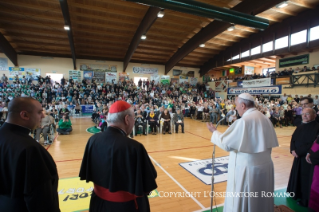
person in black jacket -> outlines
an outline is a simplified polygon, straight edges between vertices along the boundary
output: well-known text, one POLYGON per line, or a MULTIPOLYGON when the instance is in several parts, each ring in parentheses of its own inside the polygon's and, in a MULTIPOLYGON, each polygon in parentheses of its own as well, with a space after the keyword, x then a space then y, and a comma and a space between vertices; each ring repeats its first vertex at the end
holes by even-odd
POLYGON ((134 111, 130 104, 124 101, 116 101, 110 108, 107 121, 109 125, 106 131, 93 135, 88 142, 85 150, 79 175, 81 180, 90 181, 94 183, 94 190, 91 197, 90 204, 90 212, 99 212, 103 211, 114 212, 134 212, 138 211, 149 212, 150 208, 149 201, 147 195, 153 190, 157 188, 156 179, 157 175, 156 171, 143 145, 136 141, 127 137, 132 131, 134 124, 134 111))
POLYGON ((58 196, 57 192, 59 179, 55 162, 49 153, 38 143, 33 138, 29 136, 30 131, 35 129, 39 126, 43 116, 43 112, 41 104, 32 98, 26 97, 18 97, 10 101, 8 108, 8 117, 7 121, 0 129, 0 181, 0 212, 30 212, 30 211, 60 212, 58 196))

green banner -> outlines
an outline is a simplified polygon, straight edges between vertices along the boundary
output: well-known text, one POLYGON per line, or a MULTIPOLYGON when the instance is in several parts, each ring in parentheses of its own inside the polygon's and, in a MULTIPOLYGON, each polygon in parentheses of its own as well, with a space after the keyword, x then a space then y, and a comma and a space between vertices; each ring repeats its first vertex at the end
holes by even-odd
POLYGON ((294 57, 287 58, 281 59, 279 61, 279 68, 294 66, 299 65, 309 64, 309 54, 305 54, 307 55, 301 55, 294 57))

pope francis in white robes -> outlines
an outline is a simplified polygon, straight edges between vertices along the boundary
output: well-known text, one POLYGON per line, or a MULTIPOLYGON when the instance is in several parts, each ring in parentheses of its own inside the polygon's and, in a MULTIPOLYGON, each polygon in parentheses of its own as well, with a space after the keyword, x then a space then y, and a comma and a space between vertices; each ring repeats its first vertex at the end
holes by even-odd
POLYGON ((271 156, 272 147, 278 147, 278 140, 272 124, 269 119, 254 107, 254 100, 251 94, 240 94, 236 101, 236 108, 241 118, 237 120, 223 133, 218 132, 212 124, 207 124, 208 129, 213 133, 211 141, 223 150, 230 152, 229 158, 227 187, 226 191, 228 195, 243 195, 235 197, 225 197, 224 212, 269 212, 274 211, 274 199, 272 195, 274 191, 274 168, 271 156), (251 195, 247 192, 254 192, 255 195, 251 195))

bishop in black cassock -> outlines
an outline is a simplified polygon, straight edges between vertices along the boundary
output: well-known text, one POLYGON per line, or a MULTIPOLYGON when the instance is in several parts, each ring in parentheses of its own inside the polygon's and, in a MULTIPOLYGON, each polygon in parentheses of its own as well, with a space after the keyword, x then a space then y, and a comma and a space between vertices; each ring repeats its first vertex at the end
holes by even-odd
MULTIPOLYGON (((291 171, 288 185, 287 192, 294 192, 295 196, 293 197, 295 200, 299 200, 299 204, 303 206, 307 207, 309 199, 310 190, 312 179, 311 173, 313 173, 313 168, 306 160, 306 156, 313 144, 314 140, 316 140, 317 136, 319 132, 319 124, 315 120, 315 114, 310 122, 304 123, 297 127, 295 131, 292 136, 290 148, 291 154, 294 150, 298 157, 295 157, 293 163, 291 171)), ((313 110, 305 108, 302 112, 313 110)))
POLYGON ((143 145, 136 141, 127 137, 132 131, 134 124, 134 112, 130 105, 123 101, 118 101, 110 107, 108 118, 108 127, 104 132, 93 135, 89 140, 85 149, 84 155, 79 176, 81 180, 92 181, 94 184, 94 189, 90 203, 90 212, 134 212, 138 211, 142 212, 146 212, 150 211, 150 207, 147 195, 157 187, 156 182, 157 173, 143 145), (122 112, 124 115, 118 115, 122 112))

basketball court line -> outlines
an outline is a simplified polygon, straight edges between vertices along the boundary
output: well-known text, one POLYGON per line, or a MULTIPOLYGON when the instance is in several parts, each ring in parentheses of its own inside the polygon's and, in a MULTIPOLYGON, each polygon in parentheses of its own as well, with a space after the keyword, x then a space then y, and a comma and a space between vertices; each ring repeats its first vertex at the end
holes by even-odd
MULTIPOLYGON (((159 163, 149 155, 150 159, 161 169, 162 169, 162 171, 174 181, 184 192, 189 193, 181 184, 166 171, 159 163)), ((205 207, 195 198, 191 195, 189 196, 203 209, 205 209, 205 207)))

